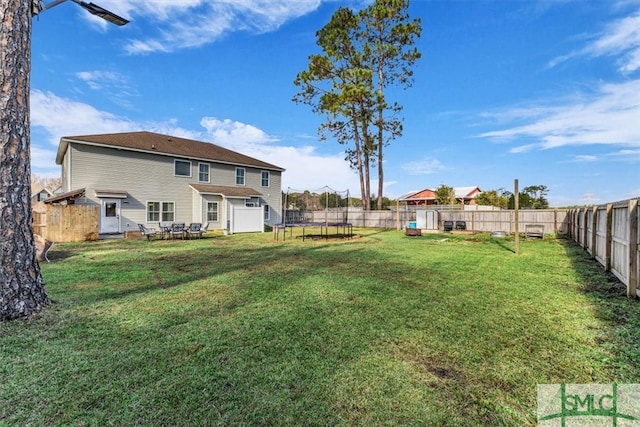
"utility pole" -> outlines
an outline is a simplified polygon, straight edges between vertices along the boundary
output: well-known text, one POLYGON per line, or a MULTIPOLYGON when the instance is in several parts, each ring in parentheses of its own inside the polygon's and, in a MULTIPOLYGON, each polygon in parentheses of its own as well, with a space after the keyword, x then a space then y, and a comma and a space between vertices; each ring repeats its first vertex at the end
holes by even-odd
POLYGON ((519 253, 519 186, 518 179, 514 179, 514 211, 515 219, 514 217, 515 233, 515 254, 518 255, 519 253))

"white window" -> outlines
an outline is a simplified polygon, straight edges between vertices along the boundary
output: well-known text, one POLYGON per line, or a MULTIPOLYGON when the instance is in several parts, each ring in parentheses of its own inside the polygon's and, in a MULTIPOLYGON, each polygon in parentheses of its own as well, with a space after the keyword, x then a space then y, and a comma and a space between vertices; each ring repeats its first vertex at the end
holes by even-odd
POLYGON ((269 205, 265 205, 267 204, 263 205, 264 213, 264 220, 268 221, 270 218, 270 212, 269 205))
POLYGON ((270 185, 270 172, 268 171, 262 171, 261 174, 261 186, 264 187, 269 187, 270 185))
POLYGON ((190 177, 191 177, 191 161, 178 160, 174 160, 174 172, 175 176, 190 177))
POLYGON ((199 163, 199 173, 198 178, 199 182, 209 183, 210 181, 210 165, 207 163, 199 163))
POLYGON ((217 222, 218 220, 218 202, 207 202, 207 221, 212 222, 217 222))
POLYGON ((236 185, 245 185, 245 168, 241 168, 240 167, 236 168, 236 185))
POLYGON ((159 222, 160 220, 160 202, 147 202, 147 222, 159 222))
POLYGON ((175 215, 175 206, 174 202, 149 201, 147 204, 147 222, 174 221, 175 215))

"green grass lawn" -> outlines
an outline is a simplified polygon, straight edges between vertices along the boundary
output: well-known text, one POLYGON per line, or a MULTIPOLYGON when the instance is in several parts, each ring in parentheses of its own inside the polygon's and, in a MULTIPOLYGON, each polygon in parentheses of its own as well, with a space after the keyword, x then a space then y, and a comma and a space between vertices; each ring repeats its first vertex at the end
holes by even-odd
POLYGON ((0 426, 101 425, 203 426, 350 425, 533 425, 536 421, 536 386, 540 383, 586 383, 637 382, 640 377, 640 302, 624 298, 624 288, 570 241, 552 238, 522 241, 519 255, 513 254, 513 240, 493 239, 486 235, 427 235, 409 238, 399 231, 360 230, 353 240, 274 240, 271 233, 211 237, 192 241, 106 241, 55 245, 42 269, 52 306, 35 320, 0 323, 0 426))

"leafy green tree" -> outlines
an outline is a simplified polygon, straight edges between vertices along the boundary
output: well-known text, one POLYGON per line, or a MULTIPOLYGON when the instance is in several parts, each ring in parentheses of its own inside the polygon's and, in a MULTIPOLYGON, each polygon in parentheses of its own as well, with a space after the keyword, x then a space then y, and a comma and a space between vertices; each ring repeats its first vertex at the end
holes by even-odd
POLYGON ((349 146, 353 141, 353 146, 346 149, 346 158, 352 167, 358 171, 361 195, 365 206, 369 206, 370 162, 373 140, 369 132, 369 124, 371 120, 374 100, 372 72, 364 68, 361 54, 354 44, 356 30, 359 23, 357 15, 350 9, 341 7, 333 15, 329 23, 316 33, 317 42, 324 54, 310 55, 308 69, 299 73, 293 83, 301 89, 293 98, 294 102, 310 105, 314 113, 325 115, 326 119, 319 129, 321 140, 326 140, 329 134, 335 137, 338 143, 349 146))
POLYGON ((301 194, 293 193, 282 193, 283 206, 288 210, 306 210, 306 203, 301 194))
POLYGON ((531 202, 531 207, 535 209, 549 209, 549 204, 546 196, 549 190, 545 185, 534 185, 532 186, 528 186, 523 189, 523 192, 530 196, 531 202))
POLYGON ((348 146, 346 160, 358 171, 363 209, 368 209, 370 205, 370 167, 377 161, 379 185, 378 206, 382 206, 383 170, 383 146, 402 134, 402 126, 396 115, 401 109, 397 103, 388 103, 385 97, 385 90, 395 82, 407 87, 412 83, 411 65, 421 56, 413 45, 414 39, 421 34, 420 20, 409 21, 407 13, 408 0, 376 0, 373 4, 356 14, 351 9, 342 7, 334 13, 329 23, 316 33, 317 42, 323 53, 309 56, 309 67, 297 75, 293 83, 301 89, 293 98, 294 102, 310 105, 314 113, 324 115, 326 119, 319 129, 320 138, 325 141, 330 134, 340 143, 348 146), (388 117, 384 116, 386 111, 392 114, 388 117))
POLYGON ((349 200, 348 206, 351 207, 362 207, 362 200, 359 198, 354 197, 350 197, 349 200))
MULTIPOLYGON (((549 204, 545 196, 548 192, 547 187, 543 185, 527 186, 519 194, 519 208, 524 209, 548 209, 549 204)), ((509 201, 509 209, 515 209, 515 198, 511 194, 509 201)))
POLYGON ((323 209, 330 208, 346 207, 346 201, 339 194, 327 192, 319 194, 319 202, 323 209))
POLYGON ((377 200, 379 199, 376 197, 372 197, 371 204, 371 209, 385 210, 390 208, 391 207, 395 206, 395 200, 389 198, 385 196, 386 197, 383 197, 382 209, 380 209, 377 200))
POLYGON ((377 208, 383 209, 384 200, 383 191, 384 180, 383 163, 385 146, 402 135, 403 130, 401 121, 397 116, 402 108, 397 102, 390 102, 386 99, 387 89, 397 84, 404 88, 410 87, 413 82, 412 66, 422 56, 415 46, 415 39, 420 37, 422 29, 420 18, 410 19, 408 14, 409 0, 375 0, 373 4, 360 12, 361 25, 358 29, 357 37, 363 44, 362 49, 365 62, 374 74, 377 100, 373 105, 376 109, 374 123, 377 130, 376 137, 378 180, 377 208), (386 112, 391 114, 385 117, 386 112))
POLYGON ((492 190, 484 191, 478 194, 475 198, 477 204, 480 205, 493 206, 505 209, 509 208, 509 201, 513 194, 503 189, 499 189, 497 190, 492 190))
POLYGON ((448 205, 459 204, 455 196, 454 188, 441 184, 435 191, 437 204, 442 205, 448 205))

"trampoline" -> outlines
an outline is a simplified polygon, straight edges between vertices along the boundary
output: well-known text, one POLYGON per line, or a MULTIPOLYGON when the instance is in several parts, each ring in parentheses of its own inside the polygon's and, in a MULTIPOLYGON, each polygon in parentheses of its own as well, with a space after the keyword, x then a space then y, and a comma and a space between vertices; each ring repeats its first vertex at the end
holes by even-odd
POLYGON ((289 237, 293 238, 293 228, 302 228, 302 233, 301 237, 303 241, 308 238, 314 239, 325 238, 323 239, 336 238, 353 238, 353 227, 351 223, 330 223, 308 222, 297 222, 299 223, 276 224, 273 228, 275 240, 279 240, 280 234, 281 232, 283 240, 286 240, 287 234, 287 228, 289 231, 289 237))
MULTIPOLYGON (((353 238, 353 227, 351 223, 347 221, 348 216, 349 194, 348 190, 342 191, 341 192, 333 190, 328 187, 323 187, 321 192, 313 192, 317 195, 325 200, 324 209, 325 213, 331 212, 332 219, 325 215, 325 221, 313 221, 305 218, 304 211, 308 210, 308 206, 300 207, 296 209, 286 209, 290 203, 290 192, 295 191, 290 188, 286 192, 283 207, 283 222, 273 225, 274 239, 278 241, 281 235, 283 240, 287 239, 287 230, 290 238, 294 235, 293 229, 302 229, 302 234, 295 237, 301 237, 303 241, 306 239, 353 238)), ((294 194, 311 194, 311 192, 302 191, 294 194)))

